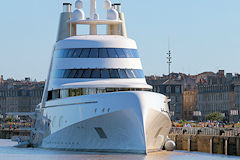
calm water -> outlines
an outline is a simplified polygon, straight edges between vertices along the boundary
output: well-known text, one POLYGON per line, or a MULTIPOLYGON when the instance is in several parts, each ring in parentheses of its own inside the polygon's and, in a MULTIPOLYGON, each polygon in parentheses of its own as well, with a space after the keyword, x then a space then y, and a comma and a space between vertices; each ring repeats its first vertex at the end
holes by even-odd
POLYGON ((7 140, 0 140, 0 160, 240 160, 240 157, 232 156, 217 155, 213 155, 202 153, 193 152, 189 153, 188 152, 180 151, 169 152, 163 151, 158 153, 150 154, 146 156, 145 155, 125 154, 113 154, 91 153, 76 152, 64 151, 57 151, 40 149, 24 148, 16 148, 12 146, 16 144, 17 143, 7 140))

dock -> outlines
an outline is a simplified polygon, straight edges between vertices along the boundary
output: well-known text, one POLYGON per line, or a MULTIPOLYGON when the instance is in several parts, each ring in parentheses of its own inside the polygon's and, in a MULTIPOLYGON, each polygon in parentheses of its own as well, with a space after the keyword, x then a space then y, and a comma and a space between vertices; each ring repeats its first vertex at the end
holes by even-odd
POLYGON ((240 156, 240 128, 208 128, 204 128, 198 127, 194 128, 180 127, 175 127, 177 128, 172 128, 169 135, 169 138, 175 142, 176 146, 175 150, 180 150, 193 151, 209 153, 214 154, 218 154, 233 155, 240 156))

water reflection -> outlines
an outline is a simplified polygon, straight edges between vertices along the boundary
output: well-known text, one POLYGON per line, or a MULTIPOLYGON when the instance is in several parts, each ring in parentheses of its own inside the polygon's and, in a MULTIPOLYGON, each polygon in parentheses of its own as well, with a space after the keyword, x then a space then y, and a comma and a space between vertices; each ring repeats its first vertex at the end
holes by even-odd
POLYGON ((239 160, 240 158, 240 157, 232 156, 216 155, 212 155, 204 153, 192 152, 190 153, 182 151, 167 152, 165 151, 150 154, 146 155, 126 154, 117 154, 95 153, 90 153, 66 151, 62 151, 48 150, 36 148, 35 149, 31 148, 17 148, 13 147, 13 145, 17 144, 8 140, 0 140, 0 160, 186 160, 229 160, 239 160))

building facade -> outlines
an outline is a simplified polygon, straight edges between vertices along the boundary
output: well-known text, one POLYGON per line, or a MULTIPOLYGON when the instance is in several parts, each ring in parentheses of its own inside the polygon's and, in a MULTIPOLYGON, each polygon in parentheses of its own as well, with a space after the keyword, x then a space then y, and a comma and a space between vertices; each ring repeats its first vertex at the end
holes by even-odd
POLYGON ((146 77, 147 83, 151 85, 152 85, 153 88, 152 91, 155 92, 163 94, 170 98, 169 107, 172 120, 179 120, 183 119, 183 92, 189 90, 191 90, 195 88, 195 81, 193 78, 193 77, 180 73, 171 73, 170 77, 171 75, 170 81, 168 76, 158 77, 154 76, 146 77))
POLYGON ((234 95, 235 103, 234 107, 231 111, 231 117, 234 122, 235 120, 235 122, 240 120, 240 76, 238 73, 237 76, 236 74, 234 78, 233 76, 234 91, 234 95))
POLYGON ((170 111, 173 116, 172 117, 173 120, 183 119, 186 120, 206 120, 206 115, 213 112, 219 112, 224 116, 224 120, 229 121, 235 121, 235 122, 240 120, 240 75, 236 73, 233 77, 232 73, 225 74, 224 70, 220 70, 216 73, 212 72, 204 72, 197 75, 188 75, 181 73, 171 73, 170 77, 171 81, 168 81, 169 77, 165 75, 161 77, 156 76, 152 76, 146 77, 148 84, 152 85, 153 87, 152 91, 163 94, 170 97, 171 101, 169 104, 170 111))
POLYGON ((213 112, 217 112, 222 113, 223 117, 224 115, 224 120, 230 120, 230 115, 232 108, 233 110, 235 106, 234 87, 232 84, 217 84, 213 85, 200 85, 198 88, 198 108, 201 113, 201 120, 206 120, 206 115, 207 115, 213 112))
POLYGON ((22 81, 17 81, 12 79, 4 80, 3 79, 3 75, 0 80, 0 114, 3 115, 10 112, 30 112, 34 111, 36 107, 41 101, 44 85, 45 82, 33 82, 28 78, 22 81))
POLYGON ((197 118, 198 117, 194 116, 194 111, 198 110, 197 109, 198 99, 198 90, 194 89, 196 90, 192 90, 184 91, 183 94, 183 119, 186 120, 197 120, 197 118))

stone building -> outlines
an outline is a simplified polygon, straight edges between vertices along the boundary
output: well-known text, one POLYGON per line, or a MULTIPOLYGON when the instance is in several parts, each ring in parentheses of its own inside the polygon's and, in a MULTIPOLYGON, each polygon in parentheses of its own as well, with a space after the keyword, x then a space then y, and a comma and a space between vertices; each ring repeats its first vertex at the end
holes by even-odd
POLYGON ((228 73, 226 77, 223 70, 220 70, 217 74, 213 75, 206 76, 206 78, 198 83, 198 109, 201 113, 201 118, 199 119, 206 120, 206 115, 213 112, 218 112, 223 114, 225 120, 231 120, 231 110, 234 110, 235 106, 234 85, 232 84, 232 80, 229 75, 228 73))
POLYGON ((17 81, 12 79, 4 80, 3 81, 3 77, 1 77, 0 82, 0 115, 4 115, 9 112, 31 112, 35 110, 36 105, 40 103, 43 91, 44 86, 44 82, 36 82, 30 81, 29 77, 22 81, 17 81))
POLYGON ((189 90, 195 89, 195 81, 194 76, 187 75, 182 73, 171 73, 170 78, 171 76, 170 82, 168 76, 164 75, 161 77, 156 76, 152 76, 146 77, 147 83, 153 86, 153 87, 152 91, 155 92, 163 94, 169 97, 170 97, 171 101, 169 104, 170 113, 172 116, 172 120, 179 120, 183 118, 183 92, 189 90))
POLYGON ((180 81, 174 80, 166 80, 160 87, 160 92, 158 92, 168 96, 171 100, 169 104, 169 106, 170 112, 172 116, 172 120, 179 120, 183 118, 182 115, 183 98, 182 89, 182 85, 180 81))
POLYGON ((195 90, 188 90, 183 92, 183 119, 186 120, 197 120, 197 117, 194 116, 194 111, 198 110, 197 109, 198 99, 198 90, 194 89, 195 90))
POLYGON ((233 77, 234 91, 234 95, 235 103, 234 107, 230 112, 231 116, 231 120, 235 121, 235 122, 240 120, 240 75, 235 75, 235 77, 233 77))

